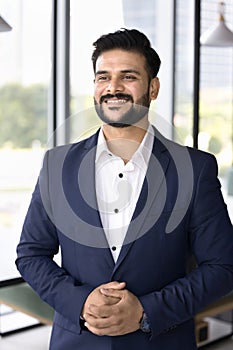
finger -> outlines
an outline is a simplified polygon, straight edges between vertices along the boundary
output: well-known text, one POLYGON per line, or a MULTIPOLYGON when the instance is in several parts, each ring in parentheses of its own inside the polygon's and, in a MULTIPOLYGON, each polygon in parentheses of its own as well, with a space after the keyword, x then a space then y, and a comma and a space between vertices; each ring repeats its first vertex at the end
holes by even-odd
MULTIPOLYGON (((89 330, 91 332, 99 336, 117 336, 125 334, 127 331, 121 326, 113 324, 110 324, 109 320, 108 323, 94 323, 93 324, 86 322, 85 325, 89 330)), ((104 320, 106 321, 107 320, 103 319, 104 320)))
POLYGON ((92 315, 97 318, 106 318, 111 316, 112 314, 112 309, 111 305, 106 306, 104 305, 100 306, 96 306, 96 305, 91 304, 88 306, 88 310, 89 310, 88 314, 92 315))
POLYGON ((120 290, 125 288, 126 287, 126 283, 125 282, 121 282, 113 281, 114 282, 110 282, 101 286, 103 288, 109 289, 113 289, 120 290))
POLYGON ((112 297, 120 299, 122 299, 124 291, 120 290, 112 289, 105 288, 101 288, 100 291, 104 296, 108 297, 112 297))
POLYGON ((94 327, 87 322, 85 322, 85 327, 92 333, 99 336, 106 336, 111 334, 111 329, 110 331, 108 327, 104 328, 100 328, 94 327))
POLYGON ((86 315, 85 324, 86 322, 88 326, 91 327, 100 329, 109 328, 112 322, 112 317, 101 318, 97 318, 89 314, 86 315))
POLYGON ((102 295, 103 301, 105 305, 113 305, 117 303, 121 300, 120 298, 109 296, 105 296, 103 293, 102 295))

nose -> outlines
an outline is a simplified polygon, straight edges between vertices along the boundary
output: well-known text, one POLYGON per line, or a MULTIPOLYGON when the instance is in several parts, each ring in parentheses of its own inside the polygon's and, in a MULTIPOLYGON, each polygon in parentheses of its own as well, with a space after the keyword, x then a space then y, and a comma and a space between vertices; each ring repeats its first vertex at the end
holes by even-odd
POLYGON ((123 84, 121 80, 116 78, 112 78, 109 82, 109 83, 106 90, 107 90, 108 93, 113 94, 117 93, 118 92, 122 92, 124 88, 123 84))

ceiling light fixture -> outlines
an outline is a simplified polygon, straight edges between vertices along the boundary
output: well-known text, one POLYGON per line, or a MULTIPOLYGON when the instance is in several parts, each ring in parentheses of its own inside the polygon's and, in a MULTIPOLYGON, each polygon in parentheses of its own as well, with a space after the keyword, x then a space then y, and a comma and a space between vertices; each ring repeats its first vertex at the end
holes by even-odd
POLYGON ((225 23, 225 17, 224 19, 225 9, 225 3, 223 2, 219 2, 218 7, 219 5, 218 13, 219 11, 219 19, 218 24, 213 27, 209 29, 201 35, 200 42, 202 45, 207 46, 228 47, 233 46, 233 32, 229 29, 225 23))
POLYGON ((12 29, 12 28, 0 15, 0 32, 2 32, 11 31, 12 29))

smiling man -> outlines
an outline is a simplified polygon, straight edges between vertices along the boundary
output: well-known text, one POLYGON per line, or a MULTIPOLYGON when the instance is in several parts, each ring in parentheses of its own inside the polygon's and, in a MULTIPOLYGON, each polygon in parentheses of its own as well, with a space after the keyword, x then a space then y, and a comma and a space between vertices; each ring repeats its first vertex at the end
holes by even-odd
POLYGON ((97 60, 95 70, 95 104, 98 115, 103 121, 109 125, 121 128, 135 124, 148 114, 148 110, 151 100, 156 98, 159 90, 159 81, 157 77, 148 80, 148 74, 146 70, 146 61, 144 56, 137 52, 129 52, 119 49, 114 49, 110 51, 103 52, 97 60))
POLYGON ((201 309, 233 289, 233 231, 217 175, 217 164, 213 155, 179 145, 163 137, 149 121, 148 116, 151 101, 157 98, 159 91, 159 80, 157 76, 160 66, 160 58, 145 35, 136 29, 123 29, 102 36, 95 42, 92 58, 95 77, 94 84, 94 98, 95 110, 103 123, 100 129, 89 138, 74 144, 57 147, 47 152, 25 221, 17 251, 17 266, 24 279, 34 288, 41 297, 55 309, 55 315, 49 350, 181 350, 196 350, 194 316, 201 309), (53 258, 61 247, 62 263, 59 267, 53 258), (195 269, 189 270, 190 261, 194 256, 196 263, 195 269))

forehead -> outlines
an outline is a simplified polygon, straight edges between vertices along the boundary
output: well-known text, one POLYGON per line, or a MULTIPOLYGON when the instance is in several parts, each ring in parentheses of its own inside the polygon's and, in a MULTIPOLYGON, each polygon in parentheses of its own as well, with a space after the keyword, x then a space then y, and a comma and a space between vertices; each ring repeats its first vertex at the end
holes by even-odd
POLYGON ((145 69, 145 62, 146 64, 145 58, 142 54, 134 51, 130 51, 119 49, 115 49, 107 51, 106 51, 101 54, 98 58, 96 62, 96 71, 103 70, 109 71, 113 70, 132 69, 136 69, 142 71, 146 70, 145 69))

